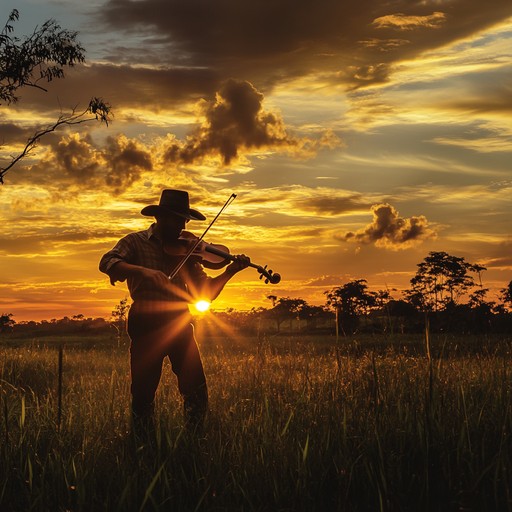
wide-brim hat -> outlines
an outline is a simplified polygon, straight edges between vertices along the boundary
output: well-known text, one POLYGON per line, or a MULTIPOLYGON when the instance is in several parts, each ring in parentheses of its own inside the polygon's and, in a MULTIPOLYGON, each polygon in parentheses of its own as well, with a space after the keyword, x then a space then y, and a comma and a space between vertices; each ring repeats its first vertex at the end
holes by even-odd
POLYGON ((207 218, 197 210, 190 208, 189 203, 189 197, 188 192, 179 190, 169 189, 164 189, 161 195, 159 205, 150 205, 145 207, 141 210, 141 214, 147 216, 155 216, 177 215, 189 220, 204 220, 207 218))

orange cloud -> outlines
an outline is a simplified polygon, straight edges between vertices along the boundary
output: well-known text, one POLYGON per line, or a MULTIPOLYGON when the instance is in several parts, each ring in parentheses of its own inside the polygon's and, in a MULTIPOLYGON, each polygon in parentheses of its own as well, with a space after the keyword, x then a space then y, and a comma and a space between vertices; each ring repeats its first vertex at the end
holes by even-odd
POLYGON ((378 28, 391 28, 399 30, 414 30, 420 28, 440 28, 446 21, 446 15, 441 12, 434 12, 433 14, 420 16, 421 15, 408 15, 401 13, 383 16, 375 19, 372 23, 372 25, 378 28))
POLYGON ((377 247, 381 247, 393 250, 399 250, 408 248, 418 244, 427 239, 436 237, 436 233, 429 224, 425 216, 415 216, 408 218, 402 218, 394 207, 388 204, 377 204, 372 206, 373 220, 369 225, 356 232, 350 232, 335 237, 340 240, 354 242, 364 244, 370 244, 374 243, 377 247))

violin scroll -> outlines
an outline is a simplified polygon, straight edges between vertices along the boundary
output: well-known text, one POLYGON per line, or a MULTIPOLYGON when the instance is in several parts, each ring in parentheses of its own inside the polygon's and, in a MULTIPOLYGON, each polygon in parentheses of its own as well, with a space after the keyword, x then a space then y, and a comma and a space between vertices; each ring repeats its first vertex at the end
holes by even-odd
POLYGON ((281 277, 279 273, 275 273, 270 269, 267 270, 267 265, 263 266, 265 267, 257 266, 255 267, 260 274, 260 281, 264 276, 265 278, 265 284, 271 283, 272 284, 277 284, 281 281, 281 277))

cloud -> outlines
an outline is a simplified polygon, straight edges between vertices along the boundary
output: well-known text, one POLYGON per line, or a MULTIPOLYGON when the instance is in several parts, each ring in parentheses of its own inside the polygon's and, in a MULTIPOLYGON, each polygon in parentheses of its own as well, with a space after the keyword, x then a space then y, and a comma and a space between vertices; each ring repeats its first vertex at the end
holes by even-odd
POLYGON ((307 281, 304 284, 304 286, 323 286, 321 287, 339 285, 343 280, 345 276, 333 275, 322 275, 324 276, 317 277, 307 281))
MULTIPOLYGON (((144 46, 159 54, 163 62, 172 62, 191 68, 215 70, 220 76, 247 80, 266 91, 275 84, 289 79, 321 72, 331 72, 338 82, 355 87, 386 81, 395 64, 412 59, 428 51, 468 37, 512 15, 512 5, 509 0, 491 0, 484 4, 479 0, 437 3, 434 11, 431 2, 414 2, 398 0, 391 4, 374 0, 355 2, 341 2, 337 0, 322 0, 298 5, 294 0, 283 0, 279 2, 241 2, 234 0, 214 0, 207 2, 200 0, 108 0, 99 15, 108 28, 146 37, 144 46)), ((119 58, 124 58, 127 47, 120 51, 119 58)))
POLYGON ((0 123, 0 148, 5 144, 13 142, 22 142, 28 138, 30 134, 27 130, 20 127, 13 123, 0 123))
POLYGON ((320 192, 312 192, 310 198, 302 198, 295 201, 295 206, 299 209, 305 211, 310 211, 324 215, 338 215, 357 212, 366 211, 369 205, 368 201, 364 200, 362 194, 348 193, 331 190, 324 193, 320 192))
POLYGON ((505 257, 487 259, 483 260, 482 264, 488 268, 500 269, 505 270, 512 270, 512 257, 508 256, 503 256, 505 257))
MULTIPOLYGON (((490 270, 493 269, 508 272, 512 271, 512 239, 508 237, 500 243, 491 245, 489 248, 490 254, 478 262, 486 267, 490 270)), ((509 276, 506 280, 510 280, 509 276)))
POLYGON ((134 140, 130 140, 124 136, 119 136, 116 138, 109 138, 108 143, 103 155, 108 167, 108 171, 105 177, 105 183, 116 195, 120 193, 139 179, 143 171, 149 171, 153 169, 152 156, 150 152, 143 148, 141 144, 134 140))
POLYGON ((12 178, 18 183, 30 182, 36 174, 40 183, 59 190, 100 189, 118 195, 148 174, 155 170, 155 179, 161 170, 170 166, 201 164, 212 165, 217 173, 219 159, 222 165, 230 165, 255 152, 285 152, 292 156, 303 158, 314 156, 319 149, 336 147, 341 141, 331 132, 325 131, 316 139, 295 137, 289 134, 280 114, 262 109, 263 95, 247 82, 228 81, 220 90, 213 101, 202 100, 199 104, 202 123, 183 140, 178 139, 173 133, 164 137, 148 138, 143 141, 122 135, 107 137, 104 142, 97 142, 87 133, 70 133, 59 138, 55 135, 44 139, 49 145, 40 147, 38 152, 47 149, 36 163, 19 168, 12 178))
POLYGON ((402 218, 394 207, 388 204, 377 204, 372 206, 373 220, 370 224, 356 232, 348 232, 343 235, 337 235, 335 238, 339 240, 365 244, 370 244, 374 243, 377 247, 381 247, 395 250, 406 249, 418 244, 427 239, 434 238, 436 233, 424 216, 415 216, 408 218, 402 218))
POLYGON ((107 137, 104 147, 97 147, 88 134, 84 135, 75 133, 62 137, 57 143, 50 146, 45 156, 38 162, 30 167, 28 178, 38 175, 40 183, 45 182, 53 185, 60 190, 68 190, 74 186, 76 190, 91 189, 101 189, 110 191, 114 195, 119 195, 141 178, 142 172, 152 170, 153 166, 152 154, 143 144, 134 139, 129 139, 122 134, 115 137, 107 137))
POLYGON ((446 21, 446 15, 442 12, 434 12, 433 14, 421 16, 422 15, 407 15, 400 13, 382 16, 373 20, 372 25, 378 28, 390 28, 400 30, 414 30, 420 28, 440 28, 446 21))
POLYGON ((142 108, 146 111, 154 112, 176 109, 177 105, 182 105, 214 93, 219 86, 220 80, 214 70, 203 68, 176 67, 170 63, 156 67, 145 65, 134 65, 132 60, 132 64, 115 65, 111 63, 79 65, 66 71, 65 79, 52 81, 48 86, 48 93, 33 89, 24 89, 19 105, 9 107, 37 110, 43 112, 47 115, 52 108, 58 116, 61 109, 68 110, 76 107, 85 109, 92 96, 101 97, 111 104, 115 115, 114 123, 121 109, 132 108, 142 108), (58 101, 51 102, 56 97, 58 101))
POLYGON ((201 114, 204 120, 200 127, 193 132, 184 142, 171 139, 164 156, 166 161, 176 164, 188 164, 199 162, 207 156, 219 156, 223 165, 228 165, 239 158, 241 152, 247 152, 253 150, 283 150, 303 156, 312 156, 320 145, 332 147, 334 138, 324 136, 319 142, 305 138, 299 139, 288 134, 283 120, 278 113, 263 110, 263 94, 255 89, 249 82, 230 79, 224 83, 213 101, 203 100, 200 104, 201 114))
POLYGON ((103 161, 101 153, 94 148, 92 141, 89 135, 85 135, 82 139, 79 134, 72 134, 62 138, 57 144, 53 152, 53 162, 49 161, 48 164, 56 167, 59 171, 63 171, 66 175, 79 182, 86 182, 94 180, 98 168, 102 165, 103 161))
MULTIPOLYGON (((171 132, 164 136, 156 136, 152 133, 140 139, 135 139, 122 135, 106 137, 106 143, 95 140, 85 131, 63 135, 53 133, 42 139, 38 154, 46 147, 46 152, 37 163, 30 166, 28 173, 18 171, 14 179, 18 182, 29 180, 36 172, 42 181, 63 190, 79 183, 82 187, 108 189, 116 196, 139 180, 143 174, 171 166, 200 164, 214 166, 217 172, 218 166, 243 162, 246 156, 256 153, 273 152, 284 152, 293 157, 308 158, 315 156, 320 149, 332 149, 341 146, 341 140, 330 130, 320 131, 315 138, 299 137, 290 134, 280 113, 263 109, 264 95, 246 81, 227 80, 216 93, 209 95, 210 99, 200 99, 196 104, 196 119, 199 125, 181 139, 171 132)), ((15 135, 16 126, 12 124, 5 127, 8 134, 15 135)), ((160 126, 157 133, 162 133, 166 127, 160 126)))
MULTIPOLYGON (((76 244, 108 240, 118 234, 116 232, 104 229, 93 231, 80 225, 57 229, 51 225, 56 220, 49 215, 45 218, 47 227, 43 230, 38 230, 28 235, 21 235, 17 232, 11 236, 4 236, 0 237, 0 254, 7 255, 26 255, 34 257, 36 255, 55 255, 55 251, 66 245, 72 246, 76 244)), ((33 218, 25 219, 33 223, 33 218)))
POLYGON ((497 133, 496 136, 482 137, 479 138, 474 136, 471 138, 455 138, 437 137, 431 140, 435 143, 463 148, 481 153, 510 152, 512 148, 512 140, 510 135, 497 133))

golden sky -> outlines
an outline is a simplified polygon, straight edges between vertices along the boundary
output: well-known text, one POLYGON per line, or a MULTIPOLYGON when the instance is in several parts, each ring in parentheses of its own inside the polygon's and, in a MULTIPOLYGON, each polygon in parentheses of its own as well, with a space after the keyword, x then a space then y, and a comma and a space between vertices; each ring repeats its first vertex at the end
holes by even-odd
MULTIPOLYGON (((283 275, 279 285, 265 285, 251 268, 233 278, 214 305, 215 309, 270 306, 268 295, 300 297, 312 304, 324 304, 324 291, 353 279, 366 278, 371 289, 396 289, 395 298, 408 286, 417 266, 430 251, 444 251, 488 267, 482 278, 492 301, 512 278, 511 196, 512 188, 512 3, 508 0, 359 1, 319 0, 314 2, 215 0, 151 0, 69 1, 9 0, 2 2, 2 22, 14 7, 20 11, 19 31, 26 33, 50 17, 78 33, 88 60, 48 86, 48 92, 25 89, 17 106, 0 105, 0 164, 5 165, 31 133, 76 107, 84 109, 92 95, 105 98, 112 106, 115 121, 108 127, 90 124, 46 136, 32 156, 8 173, 0 192, 0 313, 13 313, 15 321, 49 319, 78 314, 106 317, 128 292, 124 284, 113 287, 98 269, 99 258, 125 233, 146 228, 152 220, 139 215, 143 206, 157 203, 163 188, 188 189, 192 204, 211 220, 232 192, 238 196, 205 237, 209 241, 222 244, 283 275)), ((200 235, 208 223, 190 222, 189 229, 200 235)))

